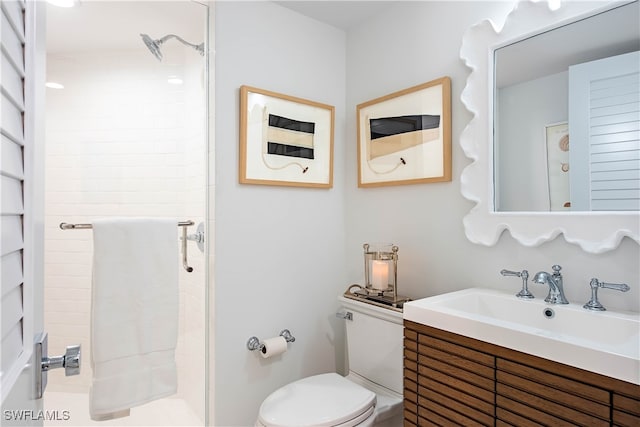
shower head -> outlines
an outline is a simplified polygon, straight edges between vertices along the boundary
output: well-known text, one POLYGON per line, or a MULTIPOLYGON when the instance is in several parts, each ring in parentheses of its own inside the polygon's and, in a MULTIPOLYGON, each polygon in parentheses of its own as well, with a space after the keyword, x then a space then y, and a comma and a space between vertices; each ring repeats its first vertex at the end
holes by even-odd
POLYGON ((198 45, 193 44, 186 41, 180 37, 176 35, 170 34, 154 41, 149 35, 145 34, 140 34, 143 41, 147 47, 156 58, 161 61, 163 57, 160 47, 164 42, 171 38, 175 38, 183 44, 192 47, 198 51, 202 57, 204 55, 204 42, 198 45))
POLYGON ((150 39, 152 38, 146 34, 140 34, 141 37, 143 41, 147 47, 156 58, 160 61, 161 61, 163 56, 161 51, 160 50, 160 42, 159 44, 157 40, 150 39))

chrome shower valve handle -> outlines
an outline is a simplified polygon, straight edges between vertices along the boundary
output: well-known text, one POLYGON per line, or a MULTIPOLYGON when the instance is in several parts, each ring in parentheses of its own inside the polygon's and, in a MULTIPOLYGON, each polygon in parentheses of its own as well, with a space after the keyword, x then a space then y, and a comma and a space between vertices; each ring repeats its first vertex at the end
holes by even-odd
POLYGON ((35 370, 34 374, 35 380, 35 398, 41 398, 47 385, 48 373, 49 370, 64 368, 65 372, 65 376, 79 375, 81 367, 81 346, 77 345, 67 346, 65 354, 58 356, 48 356, 48 334, 42 333, 34 340, 35 370))

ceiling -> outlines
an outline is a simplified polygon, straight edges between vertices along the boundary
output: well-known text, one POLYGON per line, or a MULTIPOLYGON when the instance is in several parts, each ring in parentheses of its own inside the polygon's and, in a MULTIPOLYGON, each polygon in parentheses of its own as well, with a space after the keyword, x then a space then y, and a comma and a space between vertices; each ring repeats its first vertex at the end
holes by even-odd
POLYGON ((496 50, 496 67, 499 71, 496 75, 496 87, 501 88, 568 70, 568 66, 639 50, 640 46, 640 27, 637 22, 640 16, 639 3, 635 2, 551 30, 496 50))
MULTIPOLYGON (((63 8, 47 5, 47 52, 52 53, 85 50, 144 48, 139 33, 147 33, 153 40, 168 34, 177 34, 194 45, 203 42, 206 15, 204 6, 194 1, 187 0, 171 1, 162 0, 126 1, 112 1, 80 0, 74 8, 63 8)), ((599 16, 599 28, 611 29, 594 31, 589 26, 579 35, 573 37, 578 43, 542 40, 560 32, 552 32, 517 44, 525 49, 501 49, 500 56, 501 69, 514 70, 499 75, 499 87, 566 69, 565 63, 575 63, 593 59, 593 52, 585 53, 585 46, 621 44, 619 40, 609 40, 614 37, 638 40, 637 9, 639 4, 635 2, 633 13, 618 13, 613 24, 606 23, 603 16, 599 16), (558 70, 554 72, 542 58, 555 58, 558 70), (623 29, 629 30, 630 34, 621 35, 623 29), (576 61, 575 55, 583 55, 576 61), (537 52, 546 52, 542 56, 537 52)), ((403 1, 352 0, 344 1, 331 0, 321 1, 280 0, 274 2, 284 7, 311 18, 346 31, 370 19, 403 1)))
POLYGON ((273 2, 311 18, 343 30, 349 30, 396 3, 400 1, 359 0, 351 1, 326 0, 324 1, 307 1, 286 0, 273 2))
MULTIPOLYGON (((140 44, 140 33, 145 33, 156 39, 168 34, 178 34, 191 43, 198 44, 202 42, 204 24, 204 6, 194 1, 185 0, 171 1, 162 0, 156 1, 111 1, 81 0, 72 8, 63 8, 47 4, 47 49, 49 53, 58 53, 67 51, 92 50, 108 48, 115 49, 131 48, 140 44), (193 24, 202 21, 202 26, 193 24)), ((306 16, 343 30, 347 30, 365 21, 398 1, 357 0, 353 1, 297 1, 283 0, 275 3, 306 16)))
POLYGON ((167 34, 177 34, 189 42, 196 44, 202 43, 206 20, 205 7, 193 1, 103 1, 83 0, 74 7, 65 8, 47 5, 47 53, 56 53, 71 51, 110 49, 129 49, 133 47, 144 46, 140 38, 140 33, 148 34, 155 40, 167 34))

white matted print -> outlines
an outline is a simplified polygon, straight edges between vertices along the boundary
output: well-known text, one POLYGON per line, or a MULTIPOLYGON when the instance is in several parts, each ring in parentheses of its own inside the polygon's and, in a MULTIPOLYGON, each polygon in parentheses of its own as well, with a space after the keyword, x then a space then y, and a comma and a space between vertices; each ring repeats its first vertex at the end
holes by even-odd
POLYGON ((333 159, 334 107, 316 102, 242 85, 240 90, 241 98, 240 143, 240 183, 252 184, 331 188, 333 179, 333 159))
POLYGON ((447 76, 439 79, 384 96, 361 104, 357 105, 358 151, 358 187, 370 187, 406 184, 451 181, 451 82, 447 76))

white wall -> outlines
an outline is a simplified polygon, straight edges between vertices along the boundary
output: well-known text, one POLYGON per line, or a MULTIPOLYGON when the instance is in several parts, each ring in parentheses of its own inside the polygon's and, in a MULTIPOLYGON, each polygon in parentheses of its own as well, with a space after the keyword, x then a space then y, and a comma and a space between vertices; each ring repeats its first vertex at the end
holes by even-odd
MULTIPOLYGON (((461 196, 459 174, 470 163, 458 145, 459 135, 472 116, 458 99, 470 72, 458 57, 464 30, 485 18, 501 21, 513 6, 506 2, 401 2, 346 34, 268 2, 216 2, 216 197, 215 414, 214 425, 249 425, 254 421, 260 403, 267 394, 289 381, 318 372, 344 369, 342 324, 334 320, 335 297, 351 283, 362 282, 362 243, 391 241, 399 246, 399 293, 419 298, 474 286, 519 291, 520 280, 499 276, 500 269, 549 270, 556 262, 564 266, 566 294, 570 301, 585 302, 589 299, 589 279, 594 276, 612 282, 627 282, 633 287, 629 293, 601 292, 602 303, 613 309, 639 310, 639 245, 625 238, 617 250, 601 255, 590 255, 558 238, 537 248, 524 248, 505 233, 493 248, 470 244, 464 234, 462 219, 474 204, 461 196), (444 75, 452 78, 453 182, 368 189, 357 189, 355 105, 444 75), (332 191, 238 185, 238 88, 245 84, 336 105, 335 181, 332 191), (249 336, 268 337, 290 327, 297 340, 282 357, 265 361, 245 349, 249 336)), ((545 297, 547 289, 532 284, 529 289, 539 297, 545 297)))
POLYGON ((268 394, 284 384, 307 375, 331 371, 336 368, 334 342, 342 340, 342 325, 335 317, 337 298, 347 287, 344 259, 344 224, 345 78, 345 32, 309 19, 270 2, 216 2, 216 67, 215 102, 216 106, 215 251, 215 392, 214 425, 252 425, 256 418, 259 405, 268 394), (334 185, 333 189, 291 188, 275 186, 243 185, 238 184, 239 110, 239 88, 243 84, 336 106, 335 136, 334 185), (282 356, 266 360, 246 348, 247 340, 254 335, 262 339, 275 336, 284 328, 290 329, 296 340, 282 356))
POLYGON ((545 135, 545 126, 568 121, 568 71, 559 73, 503 88, 498 91, 497 108, 499 120, 496 140, 499 171, 497 175, 496 208, 500 211, 550 211, 549 189, 547 175, 547 155, 545 135))
MULTIPOLYGON (((459 135, 472 116, 460 102, 460 95, 470 71, 458 57, 464 30, 481 20, 489 18, 500 25, 512 7, 509 2, 409 2, 396 6, 348 34, 347 62, 347 112, 354 111, 357 104, 382 95, 447 75, 452 78, 453 182, 445 183, 361 190, 357 188, 355 144, 348 145, 345 154, 347 167, 352 166, 346 175, 347 251, 348 282, 357 280, 361 275, 359 245, 365 241, 391 241, 399 245, 399 291, 415 299, 474 286, 488 287, 518 292, 520 280, 500 276, 499 271, 504 268, 515 270, 527 269, 533 273, 542 270, 549 271, 554 263, 562 265, 565 278, 565 290, 569 301, 580 303, 588 301, 590 294, 589 281, 592 276, 611 282, 627 282, 633 289, 626 294, 606 290, 599 294, 603 304, 611 309, 640 311, 640 294, 639 245, 625 238, 618 249, 601 255, 587 254, 561 237, 535 248, 522 247, 506 232, 493 248, 472 244, 465 238, 462 219, 474 204, 461 196, 459 175, 470 162, 459 146, 459 135), (394 214, 378 208, 382 199, 394 214)), ((356 131, 354 120, 347 120, 347 138, 352 141, 356 131)), ((538 297, 545 297, 547 289, 535 284, 529 288, 538 297)))

